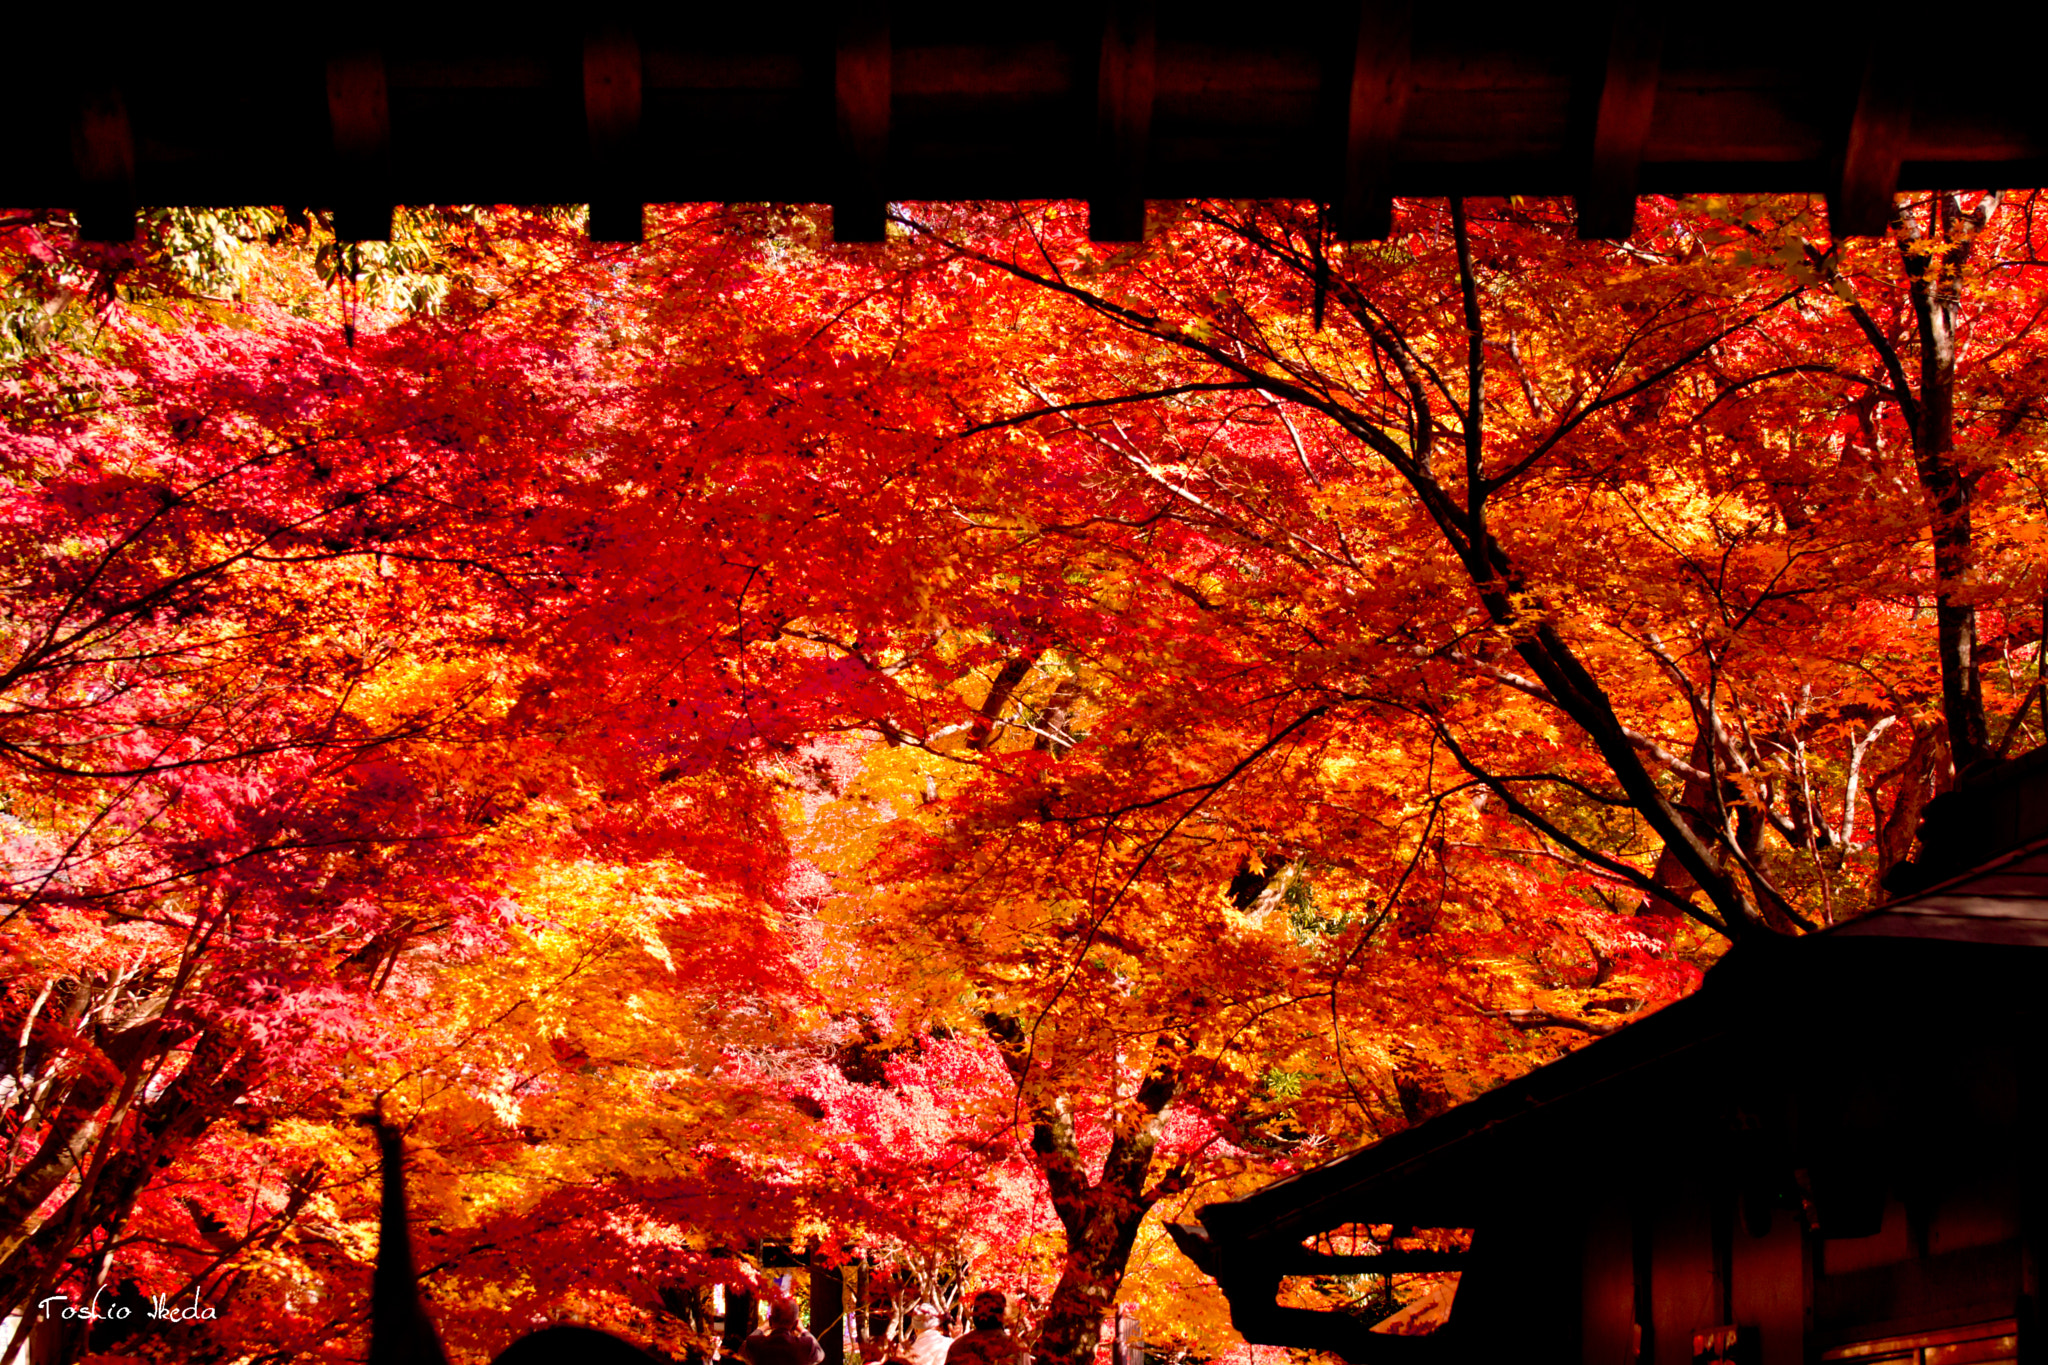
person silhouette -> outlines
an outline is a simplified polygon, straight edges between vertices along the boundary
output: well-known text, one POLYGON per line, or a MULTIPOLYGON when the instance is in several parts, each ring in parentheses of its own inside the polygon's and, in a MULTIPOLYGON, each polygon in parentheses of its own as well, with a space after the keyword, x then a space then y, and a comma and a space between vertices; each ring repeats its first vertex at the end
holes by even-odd
POLYGON ((918 1330, 909 1345, 907 1355, 909 1365, 945 1365, 946 1356, 952 1340, 940 1330, 940 1319, 937 1309, 929 1305, 920 1305, 914 1314, 913 1321, 918 1330))
POLYGON ((602 1331, 578 1326, 557 1325, 535 1331, 519 1338, 493 1359, 492 1365, 656 1365, 656 1358, 618 1338, 602 1331))
POLYGON ((741 1346, 741 1352, 752 1365, 821 1365, 825 1357, 821 1344, 798 1323, 797 1304, 788 1296, 778 1296, 770 1302, 768 1327, 747 1337, 741 1346))
POLYGON ((947 1351, 944 1365, 1019 1365, 1024 1353, 1022 1345, 1003 1328, 1007 1299, 1001 1291, 985 1290, 975 1294, 969 1314, 973 1330, 953 1341, 947 1351))

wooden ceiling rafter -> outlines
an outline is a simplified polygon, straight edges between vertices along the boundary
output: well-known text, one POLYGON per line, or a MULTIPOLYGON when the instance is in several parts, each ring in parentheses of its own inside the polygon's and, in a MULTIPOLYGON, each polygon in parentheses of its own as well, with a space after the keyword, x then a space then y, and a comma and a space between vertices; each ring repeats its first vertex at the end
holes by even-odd
POLYGON ((1640 169, 1653 125, 1667 7, 1650 0, 1620 0, 1612 21, 1600 89, 1585 189, 1577 197, 1577 234, 1584 240, 1625 240, 1633 234, 1640 169))
POLYGON ((336 235, 343 241, 388 240, 395 201, 389 185, 391 126, 389 83, 382 51, 375 49, 360 49, 331 55, 325 66, 325 89, 331 146, 337 170, 337 190, 334 205, 336 235))
POLYGON ((90 91, 80 102, 72 134, 72 153, 80 188, 77 215, 81 233, 91 239, 126 240, 134 236, 136 220, 134 188, 135 146, 126 104, 118 87, 109 83, 90 91))
POLYGON ((1830 230, 1837 236, 1883 236, 1894 213, 1894 201, 1912 121, 1912 69, 1906 49, 1907 26, 1883 23, 1872 25, 1869 45, 1845 146, 1839 183, 1828 197, 1830 230))
POLYGON ((1100 242, 1123 243, 1141 241, 1145 226, 1144 176, 1154 113, 1157 68, 1157 10, 1154 0, 1109 0, 1104 18, 1098 66, 1096 180, 1088 202, 1090 239, 1100 242))
POLYGON ((834 61, 834 98, 837 149, 836 188, 832 201, 834 238, 842 242, 879 242, 885 237, 888 199, 885 192, 893 98, 893 58, 888 7, 885 0, 842 0, 834 61))
POLYGON ((637 162, 643 109, 643 61, 639 40, 630 30, 608 26, 594 30, 585 38, 582 65, 584 114, 593 165, 594 186, 589 211, 589 233, 598 242, 638 242, 644 231, 637 162))
POLYGON ((1391 173, 1409 93, 1414 14, 1412 0, 1363 0, 1359 13, 1347 99, 1342 181, 1336 207, 1336 235, 1347 241, 1384 239, 1391 231, 1393 193, 1391 173))
POLYGON ((135 234, 135 138, 119 86, 104 84, 78 101, 78 116, 72 127, 72 164, 78 168, 78 231, 90 239, 125 241, 135 234))

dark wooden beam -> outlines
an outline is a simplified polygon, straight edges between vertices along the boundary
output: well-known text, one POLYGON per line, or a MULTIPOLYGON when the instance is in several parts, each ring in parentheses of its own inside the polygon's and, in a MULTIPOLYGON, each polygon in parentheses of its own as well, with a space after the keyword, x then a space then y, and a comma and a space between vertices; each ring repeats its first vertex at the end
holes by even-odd
POLYGON ((120 90, 110 85, 90 92, 79 104, 73 130, 73 162, 82 192, 75 211, 79 234, 84 240, 113 243, 132 241, 136 232, 134 185, 134 144, 126 105, 120 90))
POLYGON ((1094 188, 1089 197, 1089 237, 1100 242, 1132 242, 1142 240, 1145 226, 1144 177, 1150 141, 1156 79, 1156 7, 1152 0, 1108 0, 1103 28, 1097 82, 1097 159, 1094 188))
POLYGON ((1463 1252, 1391 1250, 1379 1253, 1350 1255, 1319 1253, 1302 1248, 1292 1248, 1276 1253, 1273 1260, 1282 1274, 1305 1276, 1338 1276, 1452 1271, 1470 1267, 1469 1255, 1463 1252))
POLYGON ((1612 17, 1596 115, 1590 163, 1584 190, 1576 197, 1578 236, 1583 240, 1625 240, 1633 234, 1639 171, 1653 121, 1664 34, 1666 7, 1651 0, 1620 0, 1612 17))
POLYGON ((590 237, 599 242, 638 242, 644 237, 643 206, 638 194, 637 155, 642 115, 643 87, 642 53, 636 37, 630 32, 609 28, 586 35, 583 52, 583 102, 594 175, 589 218, 590 237))
POLYGON ((1891 23, 1868 24, 1871 35, 1855 107, 1845 144, 1839 184, 1828 199, 1830 232, 1837 237, 1877 236, 1885 233, 1891 220, 1912 114, 1911 71, 1905 46, 1914 31, 1911 26, 1891 23))
POLYGON ((334 224, 337 237, 345 241, 388 240, 391 234, 392 200, 388 187, 391 134, 390 105, 385 65, 381 51, 359 51, 330 57, 326 66, 326 89, 332 148, 340 183, 334 201, 334 224))
POLYGON ((1286 1345, 1329 1351, 1359 1365, 1444 1365, 1463 1356, 1457 1353, 1458 1339, 1433 1335, 1415 1339, 1373 1333, 1365 1322, 1342 1311, 1284 1308, 1275 1301, 1281 1281, 1288 1274, 1363 1273, 1289 1269, 1267 1249, 1229 1240, 1217 1241, 1211 1229, 1199 1224, 1168 1223, 1167 1230, 1182 1253, 1218 1282, 1230 1306, 1231 1324, 1248 1343, 1286 1345))
POLYGON ((887 206, 884 178, 888 154, 893 84, 893 61, 888 8, 884 0, 845 0, 841 13, 835 56, 835 97, 838 161, 833 208, 834 239, 843 242, 878 242, 885 237, 887 206))
POLYGON ((1413 0, 1361 0, 1349 85, 1342 183, 1337 202, 1337 235, 1344 240, 1380 240, 1391 232, 1391 169, 1409 94, 1413 20, 1413 0))
MULTIPOLYGON (((1893 26, 1912 55, 1911 137, 1900 147, 1903 102, 1881 61, 1865 93, 1862 46, 1842 47, 1840 17, 1824 9, 1784 7, 1767 33, 1667 19, 1649 143, 1623 136, 1627 62, 1610 52, 1612 0, 1589 26, 1534 6, 1485 9, 1385 0, 1266 6, 1157 5, 1156 37, 1143 0, 1087 0, 1014 12, 959 6, 891 6, 885 24, 894 60, 848 31, 840 72, 841 16, 875 0, 840 0, 809 24, 784 7, 585 6, 624 16, 641 50, 644 105, 630 194, 647 203, 712 200, 829 203, 865 198, 870 229, 880 200, 1088 199, 1103 237, 1135 236, 1144 197, 1288 198, 1328 203, 1339 230, 1357 237, 1379 228, 1387 196, 1582 195, 1591 227, 1602 192, 1588 179, 1594 160, 1621 178, 1638 155, 1641 193, 1829 193, 1842 210, 1874 176, 1880 208, 1894 158, 1900 190, 2048 184, 2048 126, 2033 117, 2026 49, 1984 25, 1893 26)), ((21 205, 76 205, 121 177, 87 187, 80 96, 116 83, 131 127, 132 201, 147 205, 342 204, 344 227, 395 203, 574 203, 612 192, 596 182, 584 59, 589 21, 479 30, 425 11, 314 55, 274 26, 236 35, 236 81, 194 81, 178 74, 220 64, 219 34, 189 25, 113 25, 83 45, 46 5, 26 12, 10 37, 38 60, 21 66, 0 197, 21 205), (359 40, 379 53, 326 61, 359 40)))

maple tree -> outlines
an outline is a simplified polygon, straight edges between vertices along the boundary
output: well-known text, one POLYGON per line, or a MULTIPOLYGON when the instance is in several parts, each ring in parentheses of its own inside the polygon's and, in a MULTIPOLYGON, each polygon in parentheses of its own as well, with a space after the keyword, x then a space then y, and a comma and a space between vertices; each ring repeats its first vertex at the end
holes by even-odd
MULTIPOLYGON (((9 473, 12 633, 9 673, 11 1017, 24 1043, 14 1081, 5 1296, 10 1309, 42 1299, 80 1247, 102 1262, 158 1169, 226 1116, 257 1124, 308 1093, 278 1080, 346 1069, 355 1050, 377 1045, 372 999, 412 949, 459 963, 502 936, 501 866, 559 833, 595 838, 584 774, 548 754, 550 735, 511 749, 520 692, 534 681, 517 648, 592 571, 561 519, 574 383, 544 387, 568 368, 560 353, 442 325, 365 331, 332 328, 267 300, 215 318, 203 307, 152 317, 147 292, 121 309, 104 297, 94 345, 38 350, 16 373, 9 473)), ((747 828, 748 791, 678 774, 636 831, 716 807, 732 830, 747 828)), ((64 260, 32 223, 23 254, 47 266, 60 316, 68 269, 118 277, 134 260, 64 260)), ((290 1174, 286 1204, 304 1208, 316 1162, 290 1174)))
MULTIPOLYGON (((488 422, 489 403, 450 372, 447 407, 423 412, 417 387, 379 385, 418 367, 358 365, 323 333, 198 325, 179 329, 172 349, 138 328, 134 349, 46 355, 13 395, 24 422, 9 442, 11 617, 6 758, 15 778, 7 917, 15 951, 46 974, 41 991, 9 1000, 25 1046, 39 1055, 17 1072, 12 1115, 25 1150, 9 1191, 5 1298, 11 1308, 39 1299, 74 1245, 120 1226, 157 1164, 244 1099, 267 1049, 283 1054, 348 1003, 321 975, 337 966, 370 975, 376 954, 403 942, 407 900, 478 901, 447 854, 451 792, 421 758, 428 741, 458 737, 477 690, 458 674, 421 684, 421 637, 408 629, 397 581, 452 558, 445 505, 489 484, 442 455, 459 423, 488 422), (65 1203, 31 1228, 30 1214, 68 1184, 65 1203)), ((426 650, 458 650, 467 630, 459 609, 435 620, 426 650)))
MULTIPOLYGON (((1985 729, 1969 644, 1980 612, 2011 623, 2039 594, 2039 561, 2022 553, 1963 588, 1969 537, 1963 490, 2018 525, 2028 447, 1952 455, 1953 337, 1962 265, 1997 201, 1935 197, 1945 249, 1903 229, 1891 271, 1919 324, 1920 398, 1898 377, 1900 340, 1875 334, 1860 303, 1811 298, 1821 282, 1885 269, 1868 254, 1804 239, 1814 224, 1800 203, 1671 212, 1634 249, 1587 249, 1544 209, 1418 206, 1388 246, 1338 250, 1312 206, 1191 205, 1143 248, 1096 260, 1072 212, 921 214, 906 221, 950 265, 975 267, 978 326, 1058 335, 1047 349, 992 346, 1010 403, 970 413, 969 431, 1000 440, 1002 487, 963 497, 989 529, 1050 547, 1035 617, 1012 628, 979 722, 1011 716, 1037 739, 961 802, 915 885, 933 938, 959 935, 973 981, 1023 1000, 987 1021, 1033 1107, 1034 1141, 1068 1234, 1068 1266, 1037 1349, 1048 1360, 1087 1356, 1143 1215, 1186 1175, 1152 1147, 1174 1099, 1230 1115, 1215 1078, 1264 1051, 1254 1031, 1288 1004, 1326 994, 1341 1038, 1334 981, 1287 981, 1273 963, 1230 962, 1238 925, 1217 913, 1226 883, 1254 916, 1305 882, 1340 907, 1349 871, 1371 928, 1415 914, 1398 899, 1425 851, 1478 911, 1525 927, 1460 945, 1459 959, 1530 963, 1583 934, 1582 981, 1608 987, 1619 919, 1586 911, 1631 894, 1728 936, 1809 929, 1851 913, 1877 890, 1854 835, 1862 764, 1900 713, 1932 709, 1959 736, 1985 729), (1928 507, 1870 517, 1897 459, 1868 433, 1874 397, 1893 401, 1928 507), (1152 601, 1130 592, 1114 632, 1086 619, 1090 555, 1155 576, 1152 601), (1072 1131, 1078 1078, 1112 1069, 1109 1149, 1091 1160, 1072 1131), (1932 570, 1941 689, 1929 696, 1922 649, 1899 638, 1932 570), (1853 322, 1888 359, 1892 385, 1872 384, 1838 334, 1853 322), (1336 775, 1369 765, 1386 784, 1378 811, 1336 775), (1195 922, 1143 924, 1147 891, 1195 922), (1444 813, 1446 797, 1477 792, 1477 828, 1444 813), (1064 656, 1035 699, 1017 691, 1053 650, 1064 656), (1053 1052, 1061 1028, 1092 1037, 1077 1064, 1053 1052), (1530 860, 1556 861, 1548 896, 1530 887, 1530 860), (1786 363, 1835 328, 1828 360, 1786 363), (1146 1010, 1155 972, 1179 1009, 1146 1010), (1377 850, 1363 828, 1377 814, 1397 837, 1377 850), (1428 848, 1440 821, 1470 849, 1428 848), (1073 712, 1099 706, 1072 754, 1073 712), (1143 624, 1168 623, 1146 665, 1143 624)), ((2007 240, 2015 283, 1978 309, 2008 355, 2031 339, 2031 242, 2007 240)), ((1600 1032, 1586 991, 1494 1017, 1600 1032)), ((1366 930, 1344 951, 1385 975, 1405 954, 1366 930)), ((1919 802, 1911 793, 1884 820, 1891 860, 1919 802)), ((1469 1037, 1449 1052, 1474 1076, 1494 1041, 1469 1037)), ((1924 747, 1901 760, 1908 789, 1930 775, 1924 747)), ((1422 989, 1401 1003, 1425 1018, 1442 995, 1422 989)), ((2026 410, 2007 399, 2003 436, 2023 430, 2026 410)), ((2038 628, 2021 624, 2015 642, 2039 662, 2038 628)), ((1637 932, 1669 941, 1672 928, 1638 915, 1637 932)))
MULTIPOLYGON (((611 991, 652 953, 673 1008, 710 1009, 691 983, 716 985, 717 1010, 693 1030, 730 1052, 743 1032, 704 1021, 755 1010, 767 1028, 803 998, 772 965, 803 944, 782 922, 794 893, 775 857, 774 774, 759 761, 816 725, 867 711, 868 675, 781 631, 771 561, 818 563, 806 518, 764 527, 754 514, 773 473, 754 458, 782 391, 747 397, 749 356, 728 345, 750 326, 766 349, 803 330, 742 307, 703 319, 647 419, 701 425, 705 477, 679 500, 644 429, 618 417, 642 351, 616 359, 590 316, 613 272, 558 223, 516 217, 482 225, 488 278, 431 316, 377 319, 351 277, 308 304, 303 269, 276 300, 225 302, 72 289, 101 315, 91 343, 32 349, 16 393, 17 560, 38 573, 19 599, 53 642, 19 668, 18 760, 63 746, 62 783, 23 782, 70 802, 15 806, 13 1005, 37 1052, 15 1091, 14 1304, 158 1249, 197 1291, 222 1297, 339 1274, 360 1261, 364 1137, 348 1131, 383 1086, 426 1087, 409 1120, 519 1184, 506 1144, 574 1146, 548 1127, 551 1112, 620 1127, 628 1094, 584 1081, 592 1044, 540 1002, 561 989, 546 934, 522 952, 523 906, 589 859, 624 876, 705 839, 681 880, 660 881, 637 955, 606 948, 632 921, 595 873, 572 896, 611 991), (555 1058, 520 1091, 489 1049, 529 1056, 543 1042, 555 1058), (213 1172, 168 1187, 158 1172, 171 1160, 213 1172), (235 1210, 251 1166, 269 1168, 245 1217, 235 1210), (74 592, 81 559, 108 584, 97 598, 74 592), (706 532, 729 526, 723 556, 701 553, 706 532), (464 1107, 435 1112, 436 1075, 464 1107), (753 907, 736 918, 691 906, 706 901, 753 907)), ((741 1140, 724 1157, 689 1156, 696 1184, 596 1148, 649 1208, 691 1208, 745 1240, 717 1195, 767 1181, 773 1158, 741 1140)), ((601 1182, 566 1204, 529 1195, 560 1159, 528 1166, 526 1199, 489 1200, 456 1238, 471 1266, 520 1228, 604 1225, 601 1182)), ((723 295, 768 247, 704 214, 743 248, 726 266, 689 253, 662 282, 669 309, 723 295)), ((153 262, 68 246, 32 222, 23 254, 47 266, 61 317, 66 268, 124 277, 153 262)), ((327 1291, 310 1299, 300 1345, 344 1345, 362 1317, 327 1291)), ((685 1083, 647 1101, 652 1125, 677 1128, 696 1090, 685 1083)), ((887 468, 836 488, 885 521, 887 468)), ((654 1058, 657 1016, 613 1055, 654 1058)), ((790 1206, 756 1198, 767 1233, 790 1206)), ((849 397, 817 388, 821 421, 849 397)), ((745 1090, 725 1084, 725 1120, 745 1090)))
POLYGON ((360 1346, 374 1208, 369 1113, 399 1122, 416 1157, 417 1260, 430 1309, 459 1353, 568 1312, 680 1350, 709 1346, 700 1287, 758 1288, 761 1243, 901 1261, 920 1294, 979 1274, 1027 1286, 1037 1355, 1090 1360, 1123 1285, 1203 1351, 1228 1340, 1219 1301, 1172 1259, 1162 1218, 1419 1118, 1686 990, 1727 938, 1819 927, 1868 905, 1948 772, 2039 734, 2041 482, 2029 366, 2039 311, 2030 199, 1945 195, 1904 206, 1890 242, 1834 244, 1803 201, 1650 202, 1633 245, 1581 245, 1557 204, 1404 204, 1388 243, 1338 245, 1314 205, 1176 205, 1147 244, 1103 255, 1072 206, 914 208, 891 246, 833 251, 817 214, 743 207, 663 211, 643 248, 591 247, 567 216, 497 210, 408 216, 392 246, 342 246, 310 219, 160 213, 141 247, 84 247, 44 215, 8 220, 6 765, 8 1111, 5 1304, 138 1273, 211 1303, 284 1305, 186 1328, 224 1351, 347 1355, 360 1346))

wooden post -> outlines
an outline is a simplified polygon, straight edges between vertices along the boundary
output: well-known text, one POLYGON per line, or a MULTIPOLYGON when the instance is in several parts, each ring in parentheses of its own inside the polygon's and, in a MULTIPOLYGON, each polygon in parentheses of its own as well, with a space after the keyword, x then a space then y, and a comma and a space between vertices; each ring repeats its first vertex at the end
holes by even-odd
POLYGON ((1655 1286, 1653 1280, 1654 1210, 1645 1195, 1639 1194, 1629 1203, 1633 1327, 1631 1337, 1630 1365, 1652 1365, 1656 1358, 1655 1311, 1655 1286))
POLYGON ((845 1355, 845 1277, 841 1269, 824 1261, 819 1250, 813 1248, 809 1258, 809 1331, 818 1339, 824 1352, 824 1365, 844 1365, 845 1355))
POLYGON ((1581 1355, 1584 1365, 1632 1365, 1635 1325, 1638 1320, 1634 1295, 1635 1264, 1629 1211, 1618 1196, 1609 1196, 1589 1215, 1582 1234, 1581 1307, 1581 1355))
POLYGON ((2043 1141, 2048 1139, 2048 1062, 2044 1062, 2040 1049, 2043 1028, 2048 1026, 2048 1012, 2036 1000, 2020 1006, 2016 1017, 2021 1024, 2016 1041, 2017 1132, 2015 1136, 2020 1232, 2020 1285, 2016 1303, 2017 1365, 2048 1365, 2048 1343, 2043 1340, 2041 1281, 2044 1233, 2048 1233, 2048 1181, 2044 1181, 2040 1159, 2043 1141))
POLYGON ((742 1343, 756 1329, 757 1299, 750 1291, 733 1286, 727 1286, 725 1323, 721 1341, 721 1354, 738 1355, 742 1343))

